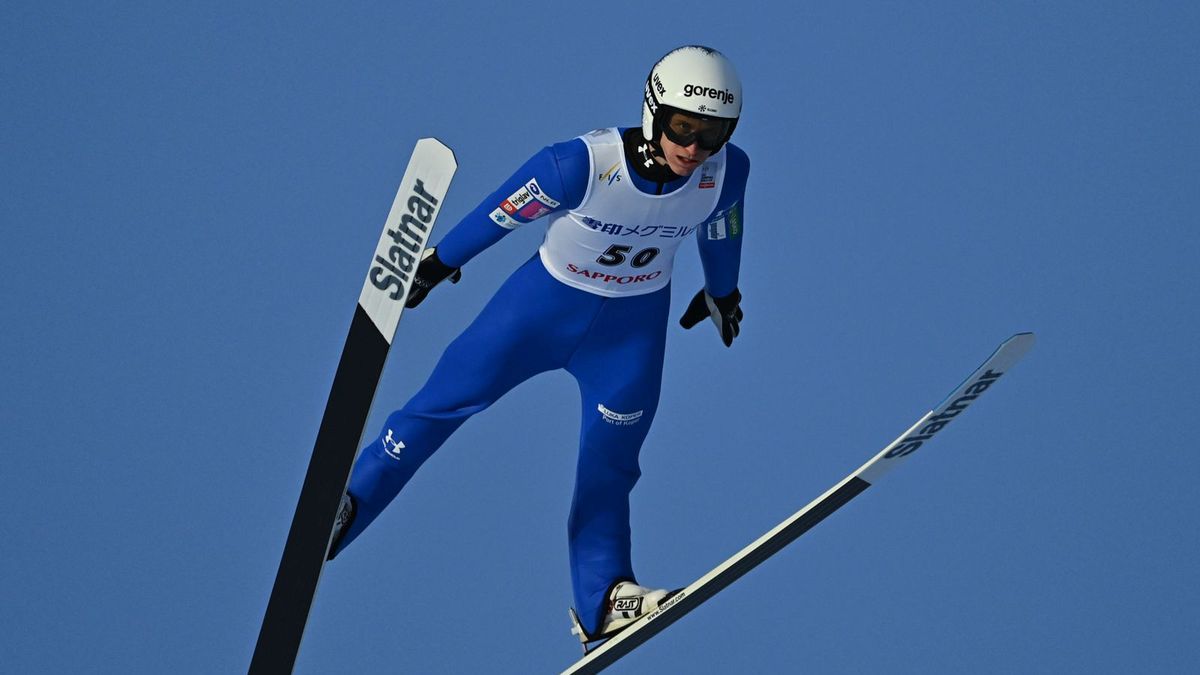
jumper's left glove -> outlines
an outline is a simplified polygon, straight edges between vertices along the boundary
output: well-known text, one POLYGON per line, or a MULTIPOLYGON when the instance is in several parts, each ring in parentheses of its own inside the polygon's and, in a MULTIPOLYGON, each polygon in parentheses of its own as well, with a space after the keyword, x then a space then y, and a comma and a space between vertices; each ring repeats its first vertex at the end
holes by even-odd
POLYGON ((741 298, 740 292, 735 288, 731 294, 716 299, 703 289, 696 294, 680 319, 680 325, 686 329, 690 329, 705 318, 711 318, 719 333, 724 344, 729 347, 739 332, 739 325, 744 315, 739 306, 741 298))
POLYGON ((453 283, 457 283, 461 278, 461 269, 448 266, 438 257, 435 246, 425 249, 413 280, 407 300, 405 304, 406 308, 413 308, 419 305, 434 287, 448 278, 453 283))

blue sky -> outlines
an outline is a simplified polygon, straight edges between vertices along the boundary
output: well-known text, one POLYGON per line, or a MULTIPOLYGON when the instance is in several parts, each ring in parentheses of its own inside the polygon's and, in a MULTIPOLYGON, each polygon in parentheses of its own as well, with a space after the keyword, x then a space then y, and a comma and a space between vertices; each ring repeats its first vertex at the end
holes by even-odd
MULTIPOLYGON (((664 587, 687 584, 841 479, 928 410, 1009 334, 1035 330, 1040 342, 1003 383, 903 467, 781 553, 614 667, 611 672, 1180 672, 1197 663, 1200 593, 1195 403, 1200 177, 1200 12, 1193 3, 1029 2, 643 5, 622 0, 599 5, 445 3, 427 8, 398 3, 6 3, 0 10, 0 383, 0 496, 0 669, 10 672, 241 672, 248 664, 331 379, 375 241, 416 138, 434 135, 455 149, 460 166, 438 226, 442 233, 539 147, 603 126, 637 124, 643 78, 654 59, 679 43, 707 43, 729 54, 743 74, 746 110, 734 140, 752 156, 741 285, 746 319, 734 349, 726 350, 711 330, 670 330, 662 405, 642 455, 643 478, 633 497, 634 560, 643 581, 664 587)), ((577 390, 565 373, 537 377, 462 428, 364 537, 326 570, 296 672, 557 672, 578 656, 565 616, 570 597, 565 538, 578 424, 577 390)), ((368 431, 419 387, 442 350, 541 239, 536 223, 488 250, 402 321, 368 431)), ((702 283, 696 255, 681 250, 675 271, 674 315, 702 283)))

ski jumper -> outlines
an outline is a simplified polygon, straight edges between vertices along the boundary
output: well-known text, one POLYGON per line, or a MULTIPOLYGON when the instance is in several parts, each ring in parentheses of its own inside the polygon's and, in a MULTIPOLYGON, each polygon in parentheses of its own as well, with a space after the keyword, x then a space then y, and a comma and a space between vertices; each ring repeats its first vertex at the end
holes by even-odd
POLYGON ((533 375, 561 368, 575 376, 581 392, 582 422, 575 488, 568 526, 571 575, 577 611, 587 631, 598 629, 608 591, 616 581, 635 580, 631 559, 629 495, 640 474, 638 456, 658 405, 670 295, 670 279, 675 251, 686 238, 698 241, 708 293, 719 297, 732 292, 737 284, 741 244, 742 204, 749 163, 745 153, 729 143, 687 177, 662 184, 643 179, 629 166, 619 129, 603 129, 542 149, 450 232, 436 248, 444 263, 457 268, 515 228, 549 214, 547 233, 537 253, 511 275, 468 328, 448 346, 424 387, 401 409, 390 415, 378 437, 361 451, 348 486, 358 510, 339 547, 345 548, 381 513, 420 467, 463 422, 533 375))

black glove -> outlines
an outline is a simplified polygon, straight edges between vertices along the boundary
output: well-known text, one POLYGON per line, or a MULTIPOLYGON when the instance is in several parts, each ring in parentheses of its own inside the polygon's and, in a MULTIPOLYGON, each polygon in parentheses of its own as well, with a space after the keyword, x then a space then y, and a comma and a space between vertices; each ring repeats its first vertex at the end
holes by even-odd
POLYGON ((461 269, 447 266, 437 255, 435 246, 425 249, 416 272, 408 297, 405 304, 406 308, 413 308, 420 304, 432 288, 447 278, 453 283, 457 283, 461 278, 461 269))
POLYGON ((680 319, 680 325, 688 330, 706 318, 711 318, 718 330, 725 345, 729 347, 739 332, 739 325, 744 315, 739 306, 741 298, 740 293, 736 287, 732 293, 715 299, 703 289, 696 294, 680 319))

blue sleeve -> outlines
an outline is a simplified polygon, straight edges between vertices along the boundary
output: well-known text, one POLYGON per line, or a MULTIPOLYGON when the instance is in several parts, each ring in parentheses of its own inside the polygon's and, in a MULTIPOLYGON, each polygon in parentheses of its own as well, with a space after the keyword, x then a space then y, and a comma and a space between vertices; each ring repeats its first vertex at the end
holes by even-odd
POLYGON ((450 267, 459 267, 521 225, 553 212, 575 208, 581 203, 590 178, 590 160, 586 144, 578 138, 542 148, 455 226, 437 245, 439 257, 450 267))
POLYGON ((748 155, 735 145, 729 143, 725 148, 728 155, 722 192, 715 210, 702 227, 697 229, 698 246, 705 277, 705 288, 712 297, 722 297, 729 294, 738 286, 744 215, 744 198, 750 165, 748 155))

